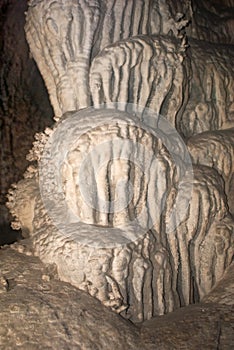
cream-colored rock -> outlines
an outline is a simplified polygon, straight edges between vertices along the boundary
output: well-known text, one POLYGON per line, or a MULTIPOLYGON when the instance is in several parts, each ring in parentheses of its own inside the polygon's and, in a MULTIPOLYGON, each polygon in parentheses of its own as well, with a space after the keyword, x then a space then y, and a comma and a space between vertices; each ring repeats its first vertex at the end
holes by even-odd
POLYGON ((234 125, 233 101, 234 91, 233 68, 234 52, 232 47, 208 43, 203 43, 188 39, 189 46, 185 39, 181 39, 159 36, 137 36, 126 40, 117 42, 101 51, 93 60, 90 73, 90 85, 94 106, 103 103, 113 107, 116 102, 127 102, 143 108, 148 107, 157 114, 162 114, 185 138, 206 131, 230 128, 234 125))
MULTIPOLYGON (((179 195, 175 203, 177 209, 176 214, 179 218, 171 218, 180 222, 176 227, 174 231, 167 230, 167 248, 170 253, 170 260, 172 271, 173 280, 172 285, 177 286, 179 296, 186 305, 198 300, 208 293, 212 288, 222 277, 226 269, 232 261, 234 245, 234 222, 229 212, 225 194, 223 181, 216 171, 208 167, 202 166, 194 166, 192 184, 193 182, 193 189, 189 205, 185 205, 189 198, 184 198, 179 195), (182 212, 185 219, 180 218, 182 212)), ((180 185, 184 187, 184 193, 186 193, 185 188, 191 186, 191 177, 185 176, 180 185)), ((169 203, 169 214, 170 212, 170 201, 169 203)))
POLYGON ((216 169, 224 181, 225 187, 225 192, 227 196, 228 200, 229 209, 232 214, 234 214, 234 197, 233 199, 234 188, 234 128, 223 130, 224 131, 205 132, 190 138, 187 143, 188 149, 190 153, 194 164, 202 164, 216 169))
MULTIPOLYGON (((29 44, 47 85, 56 117, 63 116, 54 128, 38 135, 28 159, 38 163, 38 169, 29 168, 24 179, 10 192, 9 207, 19 226, 28 230, 35 254, 44 262, 56 265, 60 279, 70 283, 100 300, 105 305, 135 322, 146 320, 199 300, 215 286, 232 260, 234 249, 233 222, 224 193, 232 171, 223 177, 224 167, 217 162, 213 169, 213 150, 209 147, 209 164, 204 162, 192 168, 176 129, 184 138, 208 130, 224 129, 233 125, 233 80, 232 48, 214 46, 190 40, 191 48, 187 49, 186 38, 181 31, 187 23, 182 11, 191 9, 188 2, 183 6, 161 1, 95 1, 30 1, 26 29, 29 44), (161 121, 159 114, 164 114, 173 126, 161 121), (29 201, 26 211, 21 205, 27 197, 29 201), (150 107, 152 115, 145 113, 145 107, 150 107), (97 109, 87 108, 92 102, 97 109)), ((231 145, 227 153, 232 156, 231 145)))
POLYGON ((90 103, 88 83, 88 74, 93 40, 98 23, 100 13, 100 9, 96 1, 74 1, 30 1, 27 17, 26 34, 34 57, 44 78, 56 116, 60 117, 63 113, 81 108, 87 107, 90 103))
POLYGON ((234 55, 232 47, 202 43, 189 39, 189 48, 186 57, 184 53, 187 41, 181 30, 188 24, 188 20, 193 14, 191 4, 185 3, 180 6, 170 2, 158 0, 143 2, 139 0, 136 3, 132 1, 119 0, 114 3, 101 0, 87 3, 83 1, 51 1, 30 1, 27 15, 26 32, 32 53, 46 82, 56 117, 61 117, 65 112, 77 110, 97 103, 128 102, 149 108, 164 115, 185 137, 209 130, 224 129, 234 125, 233 105, 234 87, 232 76, 234 55))
MULTIPOLYGON (((175 162, 160 139, 156 138, 152 129, 140 123, 138 119, 133 117, 129 114, 111 110, 90 110, 75 114, 72 121, 68 120, 66 127, 58 128, 53 142, 58 145, 57 151, 60 157, 61 150, 65 145, 64 138, 69 139, 66 135, 68 127, 72 129, 72 134, 67 151, 66 157, 61 165, 62 180, 66 203, 69 207, 80 219, 83 223, 99 225, 109 227, 119 227, 133 225, 135 220, 143 227, 150 228, 149 223, 151 219, 152 224, 160 221, 160 215, 163 210, 163 203, 166 199, 165 194, 178 180, 185 167, 176 167, 175 162), (155 198, 157 209, 155 215, 150 209, 152 198, 155 198), (90 121, 94 120, 92 128, 90 128, 90 121)), ((43 167, 45 174, 46 179, 48 169, 45 162, 43 167)))
POLYGON ((25 180, 22 180, 12 186, 12 187, 8 192, 8 199, 7 206, 10 211, 12 215, 16 220, 12 222, 12 228, 17 229, 21 229, 22 231, 23 237, 28 237, 33 231, 33 224, 32 226, 34 216, 35 204, 36 199, 39 193, 39 189, 37 181, 33 177, 25 180))
MULTIPOLYGON (((186 24, 189 20, 180 18, 184 15, 177 13, 173 2, 170 4, 161 0, 145 1, 119 0, 114 2, 102 0, 88 2, 80 0, 75 1, 71 0, 67 1, 60 0, 38 1, 29 1, 26 25, 26 33, 32 54, 36 61, 45 81, 56 117, 60 117, 66 112, 80 109, 90 105, 89 72, 91 60, 104 48, 120 39, 125 39, 140 34, 162 34, 166 35, 173 32, 175 37, 186 24)), ((184 6, 187 12, 186 3, 184 6)))
POLYGON ((218 45, 189 39, 188 43, 190 46, 187 53, 191 63, 189 85, 189 99, 182 117, 177 125, 177 130, 186 137, 207 131, 224 129, 234 127, 234 67, 232 62, 234 61, 234 53, 233 46, 229 45, 218 45))
POLYGON ((186 92, 188 88, 187 81, 188 77, 185 69, 187 64, 184 60, 186 47, 186 42, 174 38, 159 36, 136 36, 124 41, 120 41, 106 48, 98 55, 93 60, 90 72, 90 86, 94 107, 104 103, 111 107, 115 106, 116 102, 130 103, 142 109, 148 108, 157 115, 161 114, 166 117, 173 126, 176 126, 178 119, 186 104, 188 97, 186 92))
MULTIPOLYGON (((51 132, 47 143, 41 149, 36 142, 34 148, 43 154, 35 156, 39 161, 39 182, 41 193, 35 201, 31 235, 34 251, 44 262, 56 264, 59 277, 100 300, 105 305, 133 321, 137 322, 172 311, 180 306, 192 303, 207 294, 219 280, 232 259, 233 253, 233 222, 229 216, 222 180, 216 171, 208 167, 201 166, 187 172, 185 163, 166 149, 162 139, 157 138, 153 131, 126 112, 119 112, 114 110, 88 109, 70 115, 57 124, 51 132), (118 187, 118 181, 123 181, 124 185, 118 187)), ((24 212, 17 211, 18 221, 23 222, 24 212)), ((26 188, 31 180, 25 178, 26 188)), ((37 152, 33 148, 32 155, 37 152)))

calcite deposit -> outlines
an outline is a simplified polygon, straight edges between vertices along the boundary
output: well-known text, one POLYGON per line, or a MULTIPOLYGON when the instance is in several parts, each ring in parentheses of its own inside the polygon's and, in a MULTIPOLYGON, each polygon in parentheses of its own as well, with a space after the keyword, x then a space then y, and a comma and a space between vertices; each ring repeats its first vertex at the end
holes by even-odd
POLYGON ((212 168, 216 169, 224 181, 225 191, 228 201, 229 211, 234 215, 234 200, 233 196, 234 186, 234 179, 233 175, 234 169, 234 129, 230 127, 230 129, 222 131, 223 130, 218 130, 214 132, 205 132, 195 136, 188 139, 187 144, 189 152, 192 158, 193 164, 202 164, 212 168))
MULTIPOLYGON (((56 264, 59 278, 83 290, 126 318, 137 323, 201 300, 215 286, 231 263, 234 251, 233 190, 233 129, 234 125, 233 102, 234 91, 233 76, 233 48, 229 43, 229 31, 225 42, 218 44, 203 41, 203 27, 198 24, 193 9, 195 2, 185 1, 179 5, 171 1, 103 1, 51 1, 31 0, 27 14, 26 33, 32 54, 37 63, 46 84, 54 110, 56 122, 53 127, 38 135, 28 158, 32 163, 21 181, 10 190, 8 206, 15 219, 13 226, 22 229, 32 245, 34 253, 45 263, 56 264)), ((217 39, 215 27, 211 35, 214 43, 217 39)))

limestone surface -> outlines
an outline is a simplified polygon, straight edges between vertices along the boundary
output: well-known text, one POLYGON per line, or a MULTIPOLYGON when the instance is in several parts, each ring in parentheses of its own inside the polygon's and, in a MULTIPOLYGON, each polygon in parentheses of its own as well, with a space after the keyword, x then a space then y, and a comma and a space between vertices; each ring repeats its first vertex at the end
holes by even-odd
POLYGON ((230 266, 226 273, 222 282, 201 303, 180 309, 173 313, 155 318, 140 325, 136 326, 107 309, 98 301, 67 283, 57 280, 56 267, 43 265, 38 258, 32 256, 28 246, 21 243, 0 249, 0 348, 8 350, 54 349, 83 350, 89 349, 106 350, 111 348, 118 349, 150 350, 158 349, 167 350, 188 349, 195 350, 201 348, 207 350, 220 348, 226 350, 231 350, 234 345, 234 320, 233 316, 234 286, 234 265, 230 266))
POLYGON ((46 263, 56 263, 59 277, 98 299, 105 305, 135 322, 146 320, 154 316, 170 312, 179 307, 199 301, 222 277, 225 270, 232 261, 234 240, 233 233, 233 221, 229 212, 222 179, 216 170, 204 165, 193 166, 188 170, 183 159, 169 152, 163 144, 163 138, 155 137, 148 126, 142 129, 144 124, 139 124, 129 113, 105 109, 85 109, 64 119, 36 143, 30 156, 39 159, 39 171, 28 169, 25 180, 18 184, 9 198, 9 208, 18 220, 18 226, 29 234, 35 253, 46 263), (97 126, 91 129, 93 117, 97 126), (124 181, 122 185, 118 190, 118 181, 124 181), (52 139, 47 145, 48 133, 52 139), (24 203, 28 203, 26 216, 24 203))
MULTIPOLYGON (((60 117, 64 112, 75 110, 89 106, 91 102, 90 96, 89 79, 90 64, 93 58, 103 49, 114 42, 141 34, 145 35, 156 34, 168 35, 172 32, 176 36, 187 23, 189 19, 184 19, 182 14, 176 10, 174 2, 166 2, 159 0, 143 1, 139 0, 135 1, 119 0, 114 2, 102 0, 94 1, 74 1, 70 0, 65 2, 61 0, 39 1, 31 0, 29 4, 26 27, 26 33, 30 48, 45 81, 56 116, 60 117)), ((186 12, 188 8, 185 3, 183 6, 186 12)))
POLYGON ((56 279, 56 269, 42 265, 38 259, 32 256, 19 253, 20 248, 14 248, 18 250, 4 248, 0 250, 0 269, 1 273, 0 282, 0 349, 23 349, 27 350, 36 349, 107 349, 113 348, 118 349, 141 349, 141 345, 137 328, 101 305, 98 301, 73 287, 56 279))
POLYGON ((234 172, 233 166, 234 162, 233 160, 234 156, 234 132, 233 128, 222 131, 208 132, 202 133, 193 137, 189 138, 187 142, 188 149, 192 158, 193 164, 202 164, 213 168, 217 170, 222 177, 224 181, 225 187, 225 192, 227 196, 228 200, 229 209, 232 214, 234 213, 234 200, 233 196, 234 184, 233 172, 234 172))
MULTIPOLYGON (((233 169, 231 164, 233 156, 233 65, 233 47, 225 44, 229 42, 228 22, 222 26, 223 31, 217 38, 214 26, 204 42, 202 22, 189 23, 194 17, 193 6, 196 2, 185 1, 180 4, 170 1, 103 1, 63 0, 52 1, 30 0, 27 16, 26 34, 33 55, 44 78, 55 113, 56 125, 39 134, 28 157, 32 164, 25 173, 25 178, 10 191, 8 207, 15 218, 15 228, 21 228, 30 241, 34 253, 45 263, 57 265, 59 278, 83 290, 123 316, 135 322, 147 320, 200 300, 221 280, 233 257, 234 247, 232 204, 233 169), (216 159, 218 151, 225 150, 228 155, 216 159), (183 146, 189 136, 188 149, 183 146)), ((218 12, 214 5, 211 12, 218 12)))

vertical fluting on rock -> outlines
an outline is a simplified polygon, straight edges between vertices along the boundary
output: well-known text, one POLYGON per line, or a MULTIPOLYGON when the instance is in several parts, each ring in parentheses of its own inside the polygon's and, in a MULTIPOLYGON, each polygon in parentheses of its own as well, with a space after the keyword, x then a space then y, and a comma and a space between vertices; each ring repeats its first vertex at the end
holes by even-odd
POLYGON ((32 54, 38 65, 46 84, 56 116, 60 118, 63 113, 90 106, 89 71, 91 59, 107 46, 121 39, 125 39, 140 34, 146 35, 155 34, 167 35, 173 32, 175 37, 186 24, 187 20, 178 19, 169 5, 160 0, 136 1, 119 0, 115 1, 104 1, 100 0, 88 2, 80 0, 74 1, 70 0, 65 2, 61 0, 51 1, 29 1, 26 25, 26 34, 32 54))
POLYGON ((99 16, 99 9, 98 2, 94 1, 88 3, 85 1, 67 1, 66 3, 61 1, 36 2, 29 3, 29 8, 27 16, 26 31, 27 38, 33 55, 45 80, 46 84, 56 116, 59 117, 65 112, 75 110, 86 107, 90 105, 90 100, 88 84, 88 77, 91 52, 93 45, 93 40, 97 27, 99 16))
MULTIPOLYGON (((59 157, 63 152, 65 138, 71 139, 71 145, 61 165, 61 174, 65 200, 70 211, 75 213, 81 220, 75 225, 74 219, 68 220, 70 214, 65 212, 62 201, 57 203, 56 194, 53 189, 53 197, 41 197, 35 192, 31 199, 32 225, 25 215, 21 203, 24 199, 26 190, 33 190, 32 182, 38 183, 37 171, 28 171, 24 185, 18 184, 8 202, 12 212, 18 219, 19 225, 32 236, 35 253, 46 263, 55 263, 61 279, 73 284, 98 299, 105 305, 133 321, 137 322, 172 311, 177 308, 199 300, 216 284, 233 258, 233 222, 229 214, 222 180, 216 171, 206 166, 199 165, 189 172, 181 166, 181 175, 176 167, 177 158, 173 158, 154 134, 147 126, 145 131, 137 123, 136 117, 131 117, 128 113, 111 110, 82 110, 70 116, 69 129, 65 125, 67 119, 57 125, 36 143, 30 157, 31 160, 40 160, 44 152, 43 146, 49 134, 54 136, 55 152, 52 156, 59 157), (124 206, 116 211, 109 210, 113 202, 117 207, 116 196, 124 206), (126 173, 128 182, 122 194, 123 187, 117 189, 118 181, 125 181, 126 173), (93 117, 97 123, 97 128, 88 128, 93 117), (145 171, 138 174, 135 169, 141 163, 145 171), (139 223, 143 229, 140 234, 136 234, 139 223), (85 178, 85 184, 79 181, 79 174, 85 178), (49 211, 53 209, 53 215, 51 220, 49 211), (148 159, 146 154, 151 154, 152 158, 148 159), (110 206, 106 211, 105 203, 110 206), (137 225, 133 223, 138 218, 137 225), (128 197, 131 192, 133 197, 128 197)), ((48 190, 56 175, 48 162, 42 179, 45 189, 41 188, 41 194, 48 190)))
POLYGON ((211 132, 207 132, 196 135, 188 139, 187 143, 188 149, 191 155, 194 164, 199 164, 208 166, 216 169, 224 181, 224 185, 225 191, 227 197, 229 208, 229 210, 233 215, 234 211, 234 201, 233 196, 234 182, 234 178, 233 174, 234 170, 234 135, 233 128, 230 129, 211 132))
POLYGON ((156 116, 161 113, 168 118, 171 124, 175 126, 177 122, 178 116, 186 103, 186 86, 185 81, 187 80, 186 71, 186 63, 183 63, 186 46, 185 42, 160 36, 137 36, 126 40, 117 42, 113 45, 107 47, 93 60, 90 73, 90 86, 94 107, 104 103, 108 106, 115 106, 116 102, 130 103, 142 109, 147 108, 154 112, 156 116))
POLYGON ((234 119, 233 109, 234 107, 234 86, 233 77, 234 73, 233 69, 234 51, 232 46, 212 44, 211 43, 196 41, 189 39, 190 46, 187 52, 191 66, 190 71, 189 94, 189 99, 182 117, 180 132, 187 137, 206 131, 217 130, 233 127, 234 119))
MULTIPOLYGON (((38 168, 28 170, 22 183, 16 185, 9 198, 9 207, 19 226, 27 230, 32 238, 35 253, 45 262, 56 264, 60 278, 75 285, 98 299, 105 305, 137 322, 172 311, 176 308, 197 301, 205 295, 221 277, 233 256, 233 220, 229 212, 225 192, 230 190, 224 182, 231 182, 229 169, 222 180, 222 172, 227 168, 212 160, 215 156, 210 146, 210 164, 194 159, 201 157, 202 150, 196 155, 197 149, 190 148, 192 158, 197 165, 193 169, 179 151, 178 140, 173 138, 168 124, 165 131, 159 130, 159 114, 163 114, 184 138, 208 130, 222 129, 232 124, 232 99, 233 85, 228 75, 233 69, 227 55, 227 48, 204 45, 191 40, 191 48, 187 49, 187 42, 181 30, 188 24, 180 6, 160 0, 144 1, 56 1, 32 1, 28 10, 26 30, 29 44, 47 85, 56 116, 63 116, 53 129, 39 135, 29 156, 30 160, 38 162, 38 168), (145 124, 147 118, 137 112, 148 108, 154 113, 154 127, 145 124), (26 193, 30 198, 31 217, 26 217, 21 205, 26 193), (206 65, 207 57, 212 57, 212 62, 206 65), (134 105, 130 113, 127 103, 134 105), (95 107, 83 109, 93 103, 95 107)), ((228 147, 228 154, 232 159, 232 148, 228 147)), ((186 1, 185 8, 190 11, 190 7, 186 1)))

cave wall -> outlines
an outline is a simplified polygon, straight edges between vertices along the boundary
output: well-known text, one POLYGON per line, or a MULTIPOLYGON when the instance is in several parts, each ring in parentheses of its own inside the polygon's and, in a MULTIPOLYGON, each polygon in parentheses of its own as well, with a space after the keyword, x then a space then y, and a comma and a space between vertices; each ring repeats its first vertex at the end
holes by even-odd
POLYGON ((48 97, 47 91, 36 64, 30 55, 28 45, 25 38, 24 28, 25 22, 25 12, 27 8, 27 0, 1 0, 0 3, 0 108, 0 134, 1 142, 0 155, 1 153, 0 176, 0 243, 14 239, 14 235, 9 232, 3 238, 3 233, 6 232, 9 220, 9 214, 5 206, 7 191, 10 185, 20 179, 27 166, 26 155, 31 147, 35 133, 42 130, 48 125, 52 123, 53 112, 48 97))
POLYGON ((215 43, 234 44, 234 38, 233 34, 234 28, 234 0, 193 0, 191 3, 191 9, 193 13, 193 17, 190 25, 187 29, 187 33, 190 37, 215 43))

